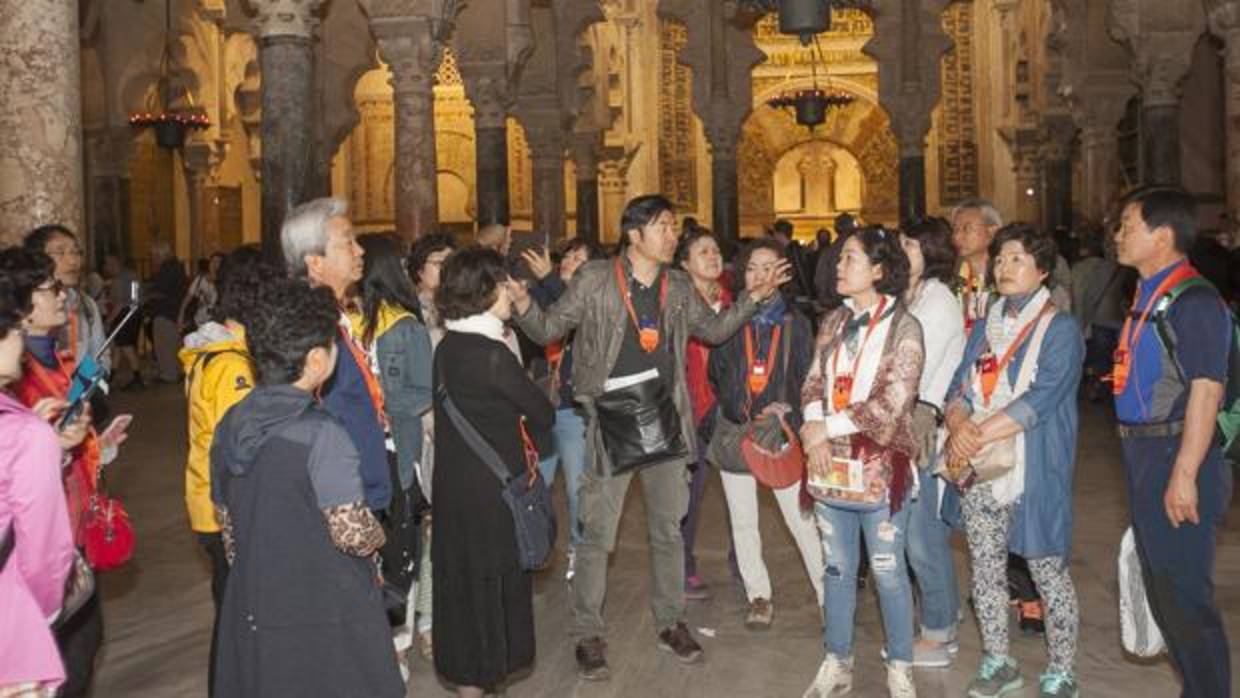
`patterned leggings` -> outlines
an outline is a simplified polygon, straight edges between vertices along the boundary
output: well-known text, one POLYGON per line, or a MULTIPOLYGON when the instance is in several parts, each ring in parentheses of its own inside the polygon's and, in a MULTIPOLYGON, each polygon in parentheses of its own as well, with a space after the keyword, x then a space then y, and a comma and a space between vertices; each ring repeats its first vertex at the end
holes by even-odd
MULTIPOLYGON (((1001 505, 995 500, 988 483, 971 488, 964 498, 962 510, 973 569, 972 591, 985 651, 995 656, 1006 657, 1009 652, 1007 571, 1008 535, 1015 504, 1001 505)), ((1045 606, 1045 620, 1049 659, 1049 672, 1073 673, 1078 636, 1079 612, 1076 593, 1064 559, 1058 556, 1028 559, 1032 577, 1045 606)))

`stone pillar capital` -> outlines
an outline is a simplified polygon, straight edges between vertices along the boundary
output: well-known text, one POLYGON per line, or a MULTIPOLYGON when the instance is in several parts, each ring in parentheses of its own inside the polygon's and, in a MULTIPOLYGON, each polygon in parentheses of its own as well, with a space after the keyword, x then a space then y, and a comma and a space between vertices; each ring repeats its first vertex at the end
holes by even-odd
POLYGON ((424 17, 401 17, 397 18, 375 18, 371 20, 371 28, 376 38, 379 55, 391 70, 391 84, 397 99, 408 93, 429 93, 433 87, 435 73, 442 59, 445 45, 436 35, 432 21, 424 17))
POLYGON ((1072 145, 1076 137, 1077 127, 1068 114, 1056 114, 1048 116, 1045 120, 1039 137, 1043 142, 1042 154, 1046 160, 1057 161, 1070 160, 1072 151, 1072 145))
POLYGON ((597 178, 597 174, 602 146, 602 136, 601 131, 580 131, 573 134, 571 146, 573 159, 576 166, 579 179, 592 179, 597 178))
POLYGON ((251 5, 257 10, 255 25, 261 38, 288 36, 308 39, 312 38, 320 23, 318 11, 324 0, 250 0, 251 5))
POLYGON ((929 110, 920 109, 920 105, 916 103, 910 105, 901 101, 890 113, 890 125, 899 147, 899 153, 901 157, 924 157, 926 139, 931 125, 931 119, 929 110))
POLYGON ((495 62, 484 64, 476 64, 467 68, 458 61, 466 94, 474 109, 475 124, 479 128, 504 128, 510 106, 513 102, 513 96, 508 80, 506 62, 495 62))

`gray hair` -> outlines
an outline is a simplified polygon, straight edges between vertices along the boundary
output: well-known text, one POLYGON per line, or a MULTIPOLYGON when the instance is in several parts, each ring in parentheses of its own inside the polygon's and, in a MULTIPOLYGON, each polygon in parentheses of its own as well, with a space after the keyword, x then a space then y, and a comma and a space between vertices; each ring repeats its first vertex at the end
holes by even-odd
POLYGON ((342 200, 330 196, 311 200, 296 207, 287 213, 281 229, 280 238, 284 259, 291 276, 296 277, 305 277, 307 273, 305 259, 306 255, 323 255, 328 241, 327 224, 331 219, 347 215, 348 205, 342 200))
POLYGON ((987 226, 991 226, 1000 227, 1004 225, 1002 216, 990 200, 983 198, 967 198, 958 203, 951 211, 950 217, 949 221, 954 222, 957 215, 961 212, 967 210, 978 210, 981 214, 987 226))

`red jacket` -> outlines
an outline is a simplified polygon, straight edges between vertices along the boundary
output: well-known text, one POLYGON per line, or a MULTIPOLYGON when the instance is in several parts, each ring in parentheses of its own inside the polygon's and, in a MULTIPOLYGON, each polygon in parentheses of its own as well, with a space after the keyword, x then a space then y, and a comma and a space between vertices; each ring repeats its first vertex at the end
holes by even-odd
MULTIPOLYGON (((690 338, 686 351, 686 379, 693 411, 694 425, 700 425, 705 417, 715 405, 716 397, 708 378, 708 370, 710 347, 694 338, 690 338)), ((720 298, 723 308, 728 307, 732 302, 731 292, 721 278, 722 288, 720 298)))

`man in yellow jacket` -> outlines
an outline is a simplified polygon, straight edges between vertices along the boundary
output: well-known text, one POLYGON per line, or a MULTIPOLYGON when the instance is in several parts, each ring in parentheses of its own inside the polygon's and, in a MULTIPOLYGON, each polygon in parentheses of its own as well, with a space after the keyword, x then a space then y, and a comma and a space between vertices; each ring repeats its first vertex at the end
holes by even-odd
MULTIPOLYGON (((247 395, 254 385, 253 370, 245 340, 244 324, 248 313, 255 307, 265 280, 279 278, 281 271, 264 263, 257 248, 247 246, 234 251, 225 258, 218 275, 218 299, 213 311, 214 319, 186 337, 179 356, 186 378, 189 446, 185 477, 185 495, 190 524, 212 564, 212 596, 217 613, 223 599, 228 569, 220 528, 216 520, 211 495, 209 455, 215 428, 230 408, 247 395)), ((216 643, 213 628, 209 682, 213 685, 216 643)))

